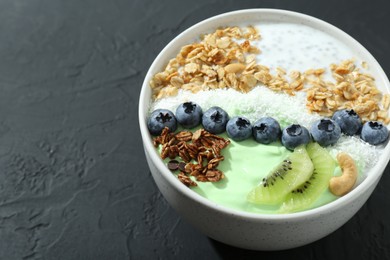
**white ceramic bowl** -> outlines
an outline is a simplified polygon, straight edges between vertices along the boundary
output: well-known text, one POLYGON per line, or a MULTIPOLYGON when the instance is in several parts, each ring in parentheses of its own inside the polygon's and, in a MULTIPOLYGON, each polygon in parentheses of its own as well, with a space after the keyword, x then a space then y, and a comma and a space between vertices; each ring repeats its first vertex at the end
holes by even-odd
POLYGON ((390 158, 390 144, 386 146, 378 162, 368 174, 367 178, 358 186, 348 194, 326 205, 299 213, 276 215, 248 213, 227 208, 214 203, 199 195, 181 183, 177 179, 167 168, 154 147, 146 125, 146 120, 151 98, 151 90, 149 86, 149 81, 154 74, 162 70, 169 60, 176 56, 181 47, 194 41, 200 34, 210 32, 221 26, 234 25, 244 22, 255 23, 259 21, 272 21, 303 24, 324 32, 334 37, 344 43, 370 65, 370 71, 376 79, 377 85, 385 94, 390 92, 389 81, 381 67, 369 52, 355 40, 339 29, 321 20, 302 14, 288 11, 272 9, 250 9, 232 12, 216 16, 196 24, 179 35, 168 44, 157 57, 151 66, 147 74, 142 87, 139 103, 139 120, 145 153, 152 175, 159 189, 167 201, 182 217, 209 237, 227 244, 243 248, 258 250, 278 250, 292 248, 304 245, 324 237, 337 229, 349 220, 362 206, 367 200, 376 186, 390 158))

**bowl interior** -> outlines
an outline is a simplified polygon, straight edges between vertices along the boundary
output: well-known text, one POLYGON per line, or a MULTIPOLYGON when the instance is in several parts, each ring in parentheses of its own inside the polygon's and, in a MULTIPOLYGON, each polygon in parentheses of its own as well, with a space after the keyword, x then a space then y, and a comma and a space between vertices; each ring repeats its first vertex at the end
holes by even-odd
POLYGON ((343 207, 358 197, 360 193, 364 192, 374 183, 380 178, 390 158, 390 145, 387 144, 378 162, 369 172, 363 182, 352 191, 346 195, 332 202, 320 207, 302 212, 279 215, 258 214, 238 211, 224 207, 210 201, 187 188, 178 181, 165 166, 152 144, 151 137, 148 132, 146 124, 146 120, 151 100, 151 90, 149 86, 149 82, 154 74, 163 70, 170 59, 175 57, 180 50, 182 46, 198 40, 199 35, 213 31, 219 27, 228 26, 243 26, 266 22, 302 24, 325 33, 333 37, 346 45, 360 59, 369 63, 369 73, 375 77, 377 86, 383 93, 390 93, 390 86, 388 78, 374 57, 359 43, 351 37, 339 29, 321 20, 302 14, 289 11, 270 9, 250 9, 232 12, 213 17, 199 23, 191 27, 183 32, 175 38, 161 51, 152 64, 144 80, 140 96, 139 109, 139 122, 145 150, 157 167, 163 176, 174 188, 179 190, 184 195, 190 197, 198 202, 229 214, 233 214, 243 216, 250 218, 281 219, 298 219, 303 216, 310 214, 323 214, 331 208, 333 209, 343 207))

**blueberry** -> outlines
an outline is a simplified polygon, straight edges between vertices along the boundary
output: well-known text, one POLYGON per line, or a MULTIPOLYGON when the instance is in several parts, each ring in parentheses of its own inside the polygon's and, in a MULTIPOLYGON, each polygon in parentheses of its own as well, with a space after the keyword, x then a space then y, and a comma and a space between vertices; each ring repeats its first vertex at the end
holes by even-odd
POLYGON ((315 141, 322 146, 328 146, 336 143, 340 137, 341 135, 341 130, 339 125, 334 121, 328 118, 324 118, 317 121, 312 124, 311 129, 311 133, 314 140, 315 141))
POLYGON ((368 143, 372 145, 376 145, 380 144, 384 142, 388 139, 389 133, 389 132, 386 126, 385 126, 380 122, 374 121, 370 121, 365 123, 364 124, 361 131, 361 139, 368 143))
POLYGON ((298 146, 302 144, 306 144, 310 142, 311 140, 310 134, 308 130, 305 127, 298 124, 293 124, 283 129, 281 139, 282 143, 287 149, 292 150, 298 146))
POLYGON ((176 116, 177 122, 183 126, 185 128, 193 128, 197 126, 201 123, 202 115, 202 111, 201 107, 197 104, 192 102, 186 102, 179 105, 176 110, 176 116))
POLYGON ((263 144, 268 144, 273 142, 279 140, 279 139, 281 135, 281 129, 279 124, 274 118, 270 117, 265 117, 258 120, 253 124, 252 131, 253 136, 256 141, 263 144))
POLYGON ((226 131, 229 137, 234 140, 237 141, 241 141, 246 139, 250 137, 252 133, 252 127, 250 121, 246 118, 242 116, 238 116, 231 118, 227 123, 226 127, 226 131))
POLYGON ((361 129, 362 125, 362 122, 358 114, 352 109, 346 109, 342 110, 336 111, 332 117, 332 120, 339 124, 342 133, 346 134, 351 136, 359 133, 361 129))
POLYGON ((177 128, 177 121, 174 115, 170 110, 164 109, 158 109, 154 111, 153 111, 148 119, 147 124, 150 134, 154 135, 155 136, 160 135, 162 131, 165 127, 168 127, 171 132, 174 132, 177 128))
POLYGON ((202 124, 204 129, 209 132, 213 134, 219 134, 224 132, 226 128, 226 125, 229 119, 227 112, 225 112, 222 108, 215 106, 209 109, 205 112, 203 113, 202 120, 202 124))

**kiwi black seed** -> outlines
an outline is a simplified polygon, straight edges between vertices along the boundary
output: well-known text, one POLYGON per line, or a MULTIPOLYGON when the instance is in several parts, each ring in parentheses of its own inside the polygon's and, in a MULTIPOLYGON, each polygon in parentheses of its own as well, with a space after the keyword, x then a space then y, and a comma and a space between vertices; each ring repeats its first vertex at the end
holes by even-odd
POLYGON ((253 203, 273 205, 281 203, 286 195, 295 189, 309 178, 313 171, 313 165, 306 151, 305 146, 300 146, 295 149, 286 160, 281 161, 279 165, 271 171, 269 172, 267 176, 263 178, 259 185, 252 190, 248 195, 248 201, 253 203))
POLYGON ((312 175, 302 184, 287 195, 281 207, 280 212, 285 213, 295 212, 307 209, 314 203, 329 185, 329 181, 333 173, 336 166, 334 159, 329 155, 328 151, 317 143, 311 143, 307 146, 307 150, 311 160, 312 160, 314 167, 312 175))
POLYGON ((294 168, 291 167, 292 162, 288 160, 284 160, 282 164, 273 172, 268 176, 262 179, 262 183, 263 187, 268 187, 274 185, 274 183, 278 181, 278 177, 279 178, 282 180, 284 180, 284 176, 290 171, 294 168))

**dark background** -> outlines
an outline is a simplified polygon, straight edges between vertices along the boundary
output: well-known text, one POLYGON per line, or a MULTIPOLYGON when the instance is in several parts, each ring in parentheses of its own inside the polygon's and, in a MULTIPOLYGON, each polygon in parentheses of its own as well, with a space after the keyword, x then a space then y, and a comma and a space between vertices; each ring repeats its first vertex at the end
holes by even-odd
POLYGON ((369 200, 353 219, 331 235, 304 247, 278 252, 256 252, 234 248, 209 239, 180 218, 167 204, 155 186, 146 164, 138 127, 137 106, 141 85, 148 68, 161 49, 180 32, 203 19, 232 10, 261 7, 287 9, 315 16, 339 27, 363 44, 382 65, 387 74, 390 70, 390 15, 388 1, 303 1, 212 1, 198 0, 194 1, 76 0, 0 0, 0 259, 234 259, 256 258, 261 259, 390 259, 390 167, 386 170, 379 185, 369 200))

